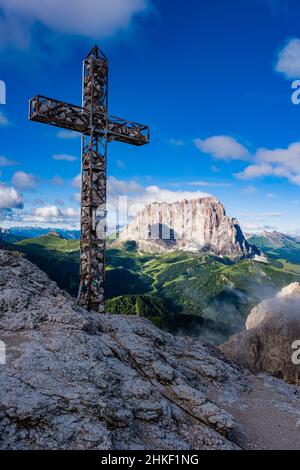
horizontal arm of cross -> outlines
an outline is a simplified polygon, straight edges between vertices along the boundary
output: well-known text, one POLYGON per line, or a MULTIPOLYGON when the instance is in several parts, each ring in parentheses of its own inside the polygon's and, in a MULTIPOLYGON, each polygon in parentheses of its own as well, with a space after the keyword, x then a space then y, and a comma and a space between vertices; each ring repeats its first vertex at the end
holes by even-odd
POLYGON ((30 100, 29 119, 32 120, 75 131, 85 133, 89 128, 90 117, 89 116, 89 112, 78 106, 69 104, 61 101, 44 97, 39 95, 30 100))
POLYGON ((148 126, 131 121, 111 116, 108 122, 108 141, 116 141, 126 143, 137 146, 145 145, 145 144, 149 143, 150 138, 149 133, 149 128, 148 126))
POLYGON ((66 129, 76 131, 87 135, 91 130, 100 136, 106 136, 108 141, 117 141, 139 146, 149 143, 149 130, 148 126, 119 118, 113 116, 109 117, 104 113, 94 112, 91 117, 90 110, 74 105, 57 100, 48 98, 39 95, 30 100, 30 105, 29 116, 30 120, 41 122, 66 129))

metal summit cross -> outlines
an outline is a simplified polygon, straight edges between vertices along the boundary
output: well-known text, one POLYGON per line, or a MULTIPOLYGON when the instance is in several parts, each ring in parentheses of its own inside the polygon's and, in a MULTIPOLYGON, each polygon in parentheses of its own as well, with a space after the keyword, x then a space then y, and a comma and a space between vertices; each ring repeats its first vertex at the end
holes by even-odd
POLYGON ((107 142, 117 141, 139 146, 149 143, 149 128, 145 125, 140 124, 108 115, 108 59, 96 45, 83 62, 83 74, 82 107, 70 104, 38 95, 30 100, 30 120, 36 121, 82 133, 81 209, 80 273, 80 284, 78 298, 79 304, 90 310, 104 312, 105 251, 106 241, 106 191, 107 169, 107 142))

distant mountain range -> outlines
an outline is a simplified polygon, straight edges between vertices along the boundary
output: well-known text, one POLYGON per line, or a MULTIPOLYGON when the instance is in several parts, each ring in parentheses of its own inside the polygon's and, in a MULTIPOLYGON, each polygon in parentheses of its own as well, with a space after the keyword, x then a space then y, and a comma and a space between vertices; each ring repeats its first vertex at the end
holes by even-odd
MULTIPOLYGON (((243 329, 245 319, 252 307, 284 286, 300 280, 300 239, 277 232, 266 232, 245 238, 236 220, 226 216, 223 206, 214 200, 198 201, 191 206, 198 221, 192 230, 192 237, 188 242, 185 236, 178 243, 176 239, 163 240, 163 222, 176 231, 176 225, 172 223, 180 207, 174 205, 157 205, 153 208, 158 216, 158 227, 154 219, 149 223, 149 214, 144 210, 121 236, 117 243, 108 240, 106 282, 106 312, 143 316, 149 318, 158 326, 173 333, 199 336, 215 343, 223 342, 232 334, 243 329), (139 239, 136 232, 142 228, 158 235, 158 239, 139 239), (265 256, 256 256, 260 252, 265 256)), ((76 296, 79 282, 79 231, 57 229, 31 228, 15 228, 0 231, 0 245, 6 248, 20 251, 72 295, 76 296)), ((188 225, 188 218, 182 227, 184 232, 188 225)))
POLYGON ((274 231, 270 232, 265 231, 260 234, 248 236, 248 241, 250 244, 254 244, 270 259, 282 259, 287 261, 291 263, 300 263, 300 237, 294 236, 289 235, 274 231))
POLYGON ((59 234, 66 239, 80 239, 80 230, 70 230, 57 228, 53 229, 54 228, 29 227, 13 227, 8 229, 0 229, 0 238, 5 241, 12 243, 25 239, 39 237, 47 234, 54 231, 59 234))

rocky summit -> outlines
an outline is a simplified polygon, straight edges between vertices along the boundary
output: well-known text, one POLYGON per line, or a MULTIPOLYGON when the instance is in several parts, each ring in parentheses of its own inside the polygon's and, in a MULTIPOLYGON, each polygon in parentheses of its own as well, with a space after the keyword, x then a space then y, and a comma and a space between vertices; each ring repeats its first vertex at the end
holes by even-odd
POLYGON ((227 256, 235 259, 250 258, 261 254, 255 246, 251 246, 245 238, 237 220, 227 216, 224 206, 216 199, 212 197, 204 197, 199 199, 187 200, 173 203, 159 202, 150 204, 142 210, 134 220, 124 229, 120 233, 119 241, 123 242, 131 240, 136 242, 141 251, 150 252, 158 252, 182 250, 193 252, 208 252, 220 256, 227 256))
POLYGON ((235 366, 217 349, 196 339, 185 337, 174 337, 157 329, 149 321, 139 318, 89 313, 80 307, 39 269, 17 253, 0 250, 0 339, 6 346, 6 364, 0 363, 0 449, 209 449, 300 448, 300 434, 295 432, 300 418, 300 402, 299 389, 269 376, 255 376, 246 370, 235 366))

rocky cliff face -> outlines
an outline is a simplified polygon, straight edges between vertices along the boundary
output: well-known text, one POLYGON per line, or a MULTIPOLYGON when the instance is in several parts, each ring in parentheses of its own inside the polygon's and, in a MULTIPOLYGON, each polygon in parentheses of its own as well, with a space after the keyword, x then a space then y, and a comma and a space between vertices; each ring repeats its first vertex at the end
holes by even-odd
POLYGON ((220 351, 195 339, 182 337, 174 337, 159 330, 143 319, 89 313, 78 306, 72 298, 62 291, 43 273, 20 255, 0 250, 0 340, 6 344, 7 353, 6 364, 0 364, 0 449, 161 449, 165 450, 263 448, 300 448, 300 436, 295 431, 300 415, 300 401, 298 389, 276 379, 265 377, 256 377, 228 362, 220 351), (281 432, 279 436, 272 430, 281 423, 281 432))
POLYGON ((227 216, 223 205, 211 196, 193 200, 185 200, 174 203, 153 203, 144 208, 130 225, 120 232, 120 241, 136 240, 140 251, 146 251, 159 252, 171 250, 182 250, 195 252, 206 251, 217 255, 238 258, 252 257, 260 254, 258 249, 247 242, 236 219, 227 216))
POLYGON ((246 330, 230 338, 221 348, 229 358, 242 366, 247 367, 254 372, 260 372, 265 371, 282 378, 292 383, 296 383, 300 384, 300 283, 294 283, 280 290, 276 297, 263 301, 252 310, 246 321, 246 330))

